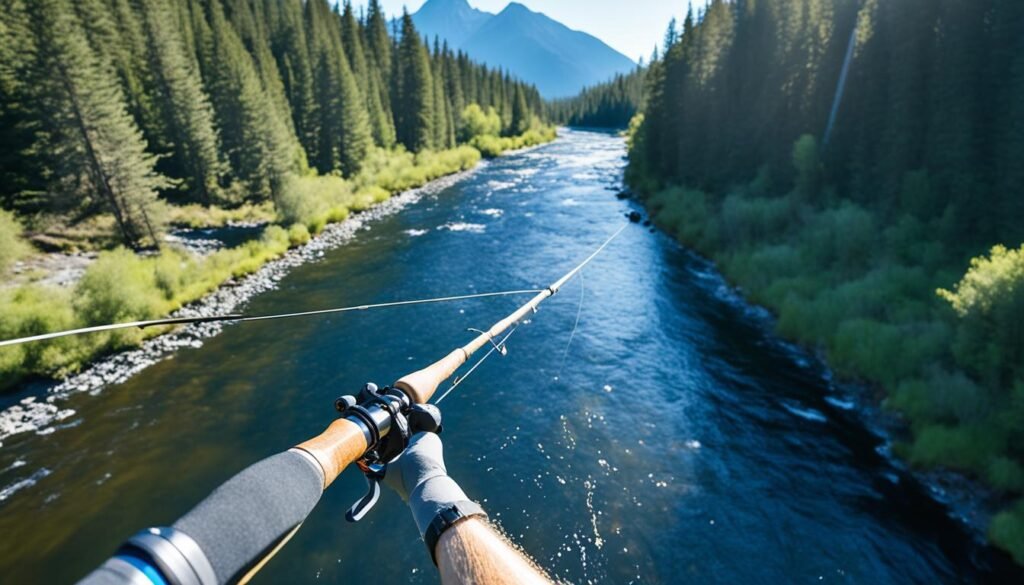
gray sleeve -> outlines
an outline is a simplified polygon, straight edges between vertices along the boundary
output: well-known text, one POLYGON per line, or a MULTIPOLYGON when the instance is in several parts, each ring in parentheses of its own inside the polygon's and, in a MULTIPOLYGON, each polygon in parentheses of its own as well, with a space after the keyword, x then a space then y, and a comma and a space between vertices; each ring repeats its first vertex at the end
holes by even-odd
POLYGON ((222 485, 192 510, 176 522, 172 527, 193 538, 205 554, 213 568, 219 583, 235 582, 269 553, 303 521, 316 505, 323 491, 323 472, 315 462, 300 453, 290 451, 276 455, 250 466, 222 485))

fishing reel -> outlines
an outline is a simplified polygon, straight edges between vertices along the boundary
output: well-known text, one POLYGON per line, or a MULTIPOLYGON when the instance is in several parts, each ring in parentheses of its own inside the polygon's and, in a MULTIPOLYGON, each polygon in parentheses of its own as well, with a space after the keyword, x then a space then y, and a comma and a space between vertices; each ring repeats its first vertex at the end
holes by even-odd
POLYGON ((422 432, 441 433, 441 411, 435 406, 427 404, 413 404, 406 393, 391 387, 379 388, 374 383, 366 383, 356 396, 348 395, 342 396, 335 401, 335 407, 342 416, 360 424, 364 431, 369 449, 356 463, 365 476, 369 491, 346 512, 346 519, 351 522, 358 522, 373 508, 380 496, 380 483, 384 477, 387 464, 403 453, 413 435, 422 432))

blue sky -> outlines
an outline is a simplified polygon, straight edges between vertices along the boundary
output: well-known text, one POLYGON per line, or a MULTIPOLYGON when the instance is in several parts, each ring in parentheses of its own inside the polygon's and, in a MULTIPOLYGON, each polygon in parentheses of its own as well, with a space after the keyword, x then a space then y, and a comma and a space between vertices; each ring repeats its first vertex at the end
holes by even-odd
MULTIPOLYGON (((686 11, 688 0, 517 0, 533 10, 544 13, 574 29, 581 30, 597 37, 634 60, 642 56, 647 60, 656 44, 660 43, 669 22, 673 16, 681 20, 686 11)), ((426 0, 381 0, 381 4, 390 15, 400 14, 404 5, 412 13, 424 4, 426 0)), ((500 12, 510 0, 468 0, 472 6, 493 13, 500 12)), ((367 5, 366 0, 352 0, 355 7, 367 5)), ((695 0, 694 5, 702 4, 702 0, 695 0)))

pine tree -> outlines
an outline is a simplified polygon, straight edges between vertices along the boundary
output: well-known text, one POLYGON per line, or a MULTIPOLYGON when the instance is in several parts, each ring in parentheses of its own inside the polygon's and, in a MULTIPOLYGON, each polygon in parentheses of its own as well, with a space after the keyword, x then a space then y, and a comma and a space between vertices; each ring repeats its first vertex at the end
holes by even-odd
POLYGON ((149 60, 146 34, 144 28, 144 16, 131 0, 106 0, 113 6, 109 9, 89 1, 77 4, 80 9, 93 8, 82 17, 96 26, 109 18, 113 20, 113 27, 104 28, 106 35, 93 43, 99 42, 115 65, 118 72, 130 111, 153 149, 166 150, 169 140, 161 111, 154 96, 155 81, 149 60))
POLYGON ((673 17, 670 22, 666 31, 664 41, 663 43, 664 51, 667 54, 671 49, 679 40, 679 32, 677 20, 673 17))
POLYGON ((366 111, 375 143, 380 146, 388 147, 394 144, 394 130, 390 115, 385 109, 382 101, 380 72, 377 68, 375 59, 367 56, 364 46, 365 35, 356 19, 350 2, 346 2, 342 18, 343 42, 351 68, 365 102, 366 111))
POLYGON ((395 77, 396 81, 393 110, 395 117, 397 140, 412 152, 431 148, 433 142, 434 100, 433 93, 434 85, 430 67, 430 59, 424 44, 415 28, 411 16, 405 11, 401 20, 402 31, 397 53, 395 77))
POLYGON ((307 4, 307 22, 310 26, 311 53, 314 62, 315 88, 320 118, 316 167, 323 173, 340 170, 349 175, 357 172, 371 145, 372 140, 365 103, 349 64, 341 38, 341 24, 325 0, 310 0, 307 4))
POLYGON ((340 59, 341 108, 340 113, 342 127, 341 142, 341 169, 347 177, 353 175, 359 171, 366 156, 373 143, 373 139, 367 113, 366 102, 345 59, 340 59))
POLYGON ((34 95, 29 78, 36 51, 35 40, 28 27, 29 17, 24 0, 3 0, 0 4, 0 138, 0 207, 25 212, 37 212, 46 209, 49 203, 45 197, 46 181, 46 161, 42 153, 32 150, 40 120, 44 116, 34 95))
POLYGON ((380 5, 379 0, 371 0, 368 7, 367 19, 365 28, 366 44, 369 53, 375 61, 375 68, 380 71, 382 79, 390 79, 392 75, 392 50, 393 40, 388 32, 387 19, 380 5))
POLYGON ((433 144, 435 148, 448 148, 454 145, 447 140, 451 134, 448 127, 449 119, 449 107, 444 78, 443 64, 441 59, 439 38, 435 38, 431 64, 433 80, 433 127, 434 131, 433 144))
POLYGON ((511 134, 516 135, 521 135, 531 128, 531 119, 524 92, 521 86, 517 85, 514 90, 514 97, 512 103, 511 134))
POLYGON ((450 132, 448 127, 449 119, 449 108, 444 88, 444 83, 441 75, 433 75, 434 82, 433 93, 434 102, 433 109, 434 114, 433 123, 434 132, 433 141, 433 147, 439 149, 448 148, 453 146, 449 141, 450 132))
POLYGON ((270 26, 271 49, 281 73, 284 92, 290 106, 292 121, 298 139, 307 155, 316 151, 318 117, 313 86, 313 71, 303 13, 303 0, 264 0, 264 14, 273 15, 270 26))
POLYGON ((111 63, 107 62, 92 48, 77 17, 66 3, 59 0, 40 0, 32 17, 32 26, 38 42, 37 85, 41 102, 50 116, 40 146, 52 153, 54 168, 52 189, 56 195, 80 199, 83 205, 90 205, 94 193, 99 196, 98 204, 113 214, 125 243, 134 247, 149 239, 151 244, 158 245, 159 189, 169 186, 167 179, 155 172, 155 156, 146 153, 146 143, 127 110, 125 99, 111 63))
POLYGON ((273 123, 292 159, 289 164, 293 168, 304 169, 307 165, 303 150, 299 147, 281 74, 270 48, 265 18, 262 13, 262 4, 248 0, 223 0, 228 9, 233 29, 250 55, 257 71, 262 89, 275 113, 273 123))
POLYGON ((146 17, 146 30, 150 45, 149 50, 155 77, 158 81, 157 97, 161 103, 169 133, 173 137, 175 165, 189 192, 208 205, 220 198, 220 180, 226 169, 219 157, 219 143, 214 124, 214 114, 195 66, 188 56, 180 36, 174 33, 178 28, 175 24, 176 16, 167 0, 143 0, 142 6, 146 17))
POLYGON ((298 170, 296 164, 298 146, 263 88, 253 60, 240 39, 226 19, 218 0, 211 0, 210 7, 208 67, 210 91, 224 150, 235 176, 245 190, 243 197, 259 200, 275 197, 288 173, 298 170))

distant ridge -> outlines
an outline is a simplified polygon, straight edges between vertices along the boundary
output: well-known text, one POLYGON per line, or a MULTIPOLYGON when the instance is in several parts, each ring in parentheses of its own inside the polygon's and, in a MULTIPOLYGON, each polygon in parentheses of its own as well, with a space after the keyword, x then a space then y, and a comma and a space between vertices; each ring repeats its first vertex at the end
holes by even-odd
POLYGON ((448 41, 453 48, 461 46, 465 40, 482 27, 493 15, 470 6, 467 0, 431 0, 425 4, 413 16, 417 29, 432 38, 437 36, 448 41))
POLYGON ((473 58, 494 67, 501 67, 523 80, 535 84, 545 98, 551 99, 574 96, 586 87, 608 80, 617 74, 630 71, 636 67, 635 63, 594 36, 570 28, 517 2, 512 2, 497 15, 473 8, 466 0, 429 0, 413 16, 417 29, 428 38, 441 37, 453 48, 463 50, 473 58))

